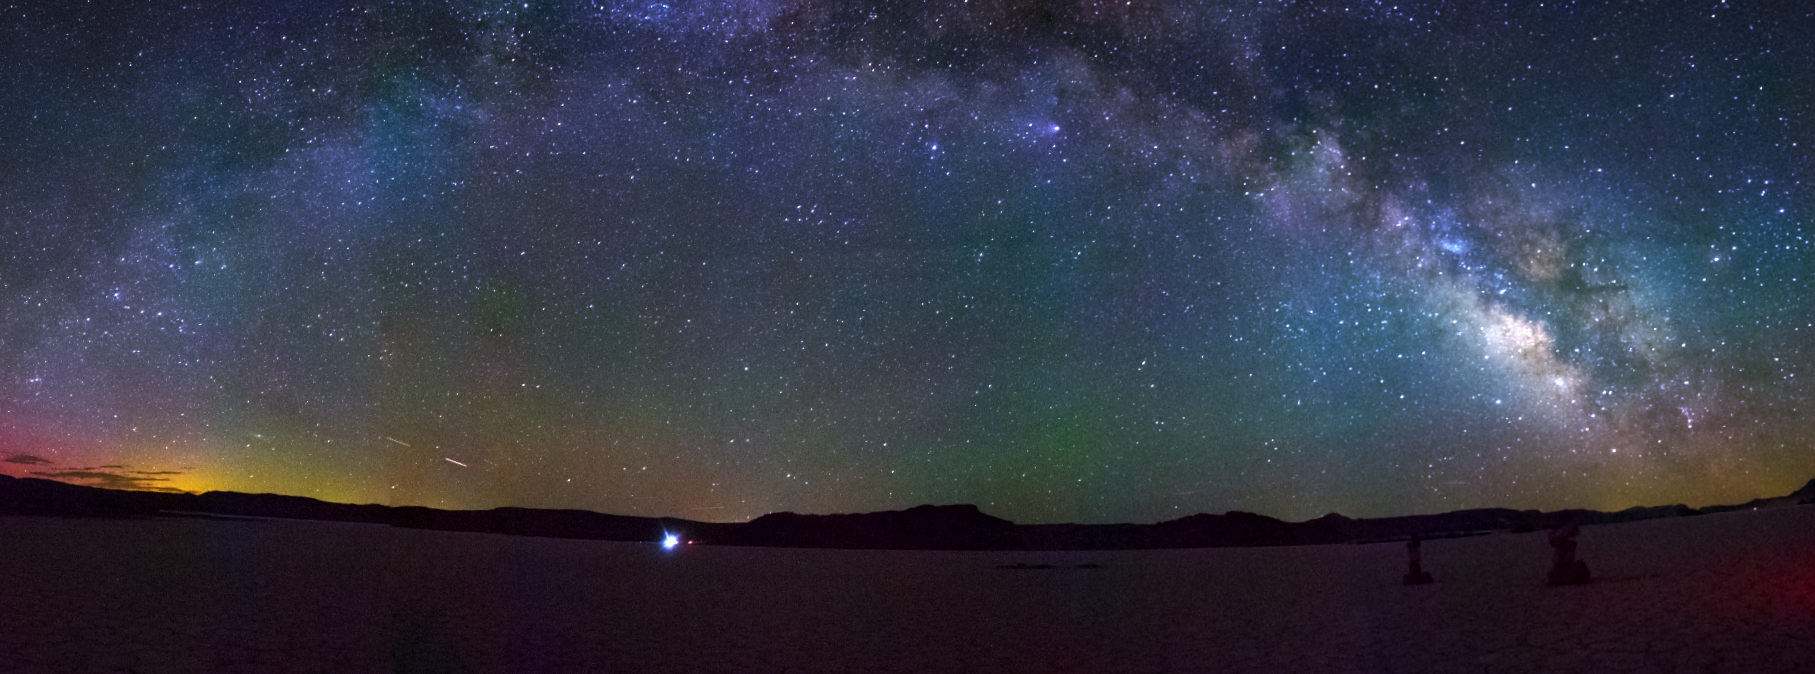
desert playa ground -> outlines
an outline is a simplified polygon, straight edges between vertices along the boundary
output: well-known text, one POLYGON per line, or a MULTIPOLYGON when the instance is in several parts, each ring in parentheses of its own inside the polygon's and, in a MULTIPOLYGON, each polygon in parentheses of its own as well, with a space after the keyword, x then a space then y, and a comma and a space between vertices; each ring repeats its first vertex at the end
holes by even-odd
POLYGON ((1545 587, 1549 553, 1543 532, 1426 541, 1422 555, 1436 585, 1404 587, 1405 547, 1396 543, 1285 548, 1094 552, 907 552, 694 547, 510 537, 317 522, 167 518, 130 520, 0 517, 0 672, 1804 672, 1815 671, 1815 506, 1585 527, 1579 548, 1597 580, 1582 587, 1545 587))

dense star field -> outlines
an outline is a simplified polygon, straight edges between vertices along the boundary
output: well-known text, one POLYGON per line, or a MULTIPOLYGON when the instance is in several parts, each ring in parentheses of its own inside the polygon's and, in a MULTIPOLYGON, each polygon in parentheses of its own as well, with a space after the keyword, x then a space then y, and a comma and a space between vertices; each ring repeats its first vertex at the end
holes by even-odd
POLYGON ((1404 514, 1486 506, 1544 508, 1727 503, 1788 492, 1815 475, 1815 248, 1815 9, 1788 2, 1366 2, 1003 0, 409 0, 396 2, 22 3, 0 15, 0 472, 104 486, 287 493, 337 501, 479 509, 508 505, 736 521, 773 511, 856 512, 964 502, 1018 522, 1147 522, 1238 508, 1288 519, 1404 514))

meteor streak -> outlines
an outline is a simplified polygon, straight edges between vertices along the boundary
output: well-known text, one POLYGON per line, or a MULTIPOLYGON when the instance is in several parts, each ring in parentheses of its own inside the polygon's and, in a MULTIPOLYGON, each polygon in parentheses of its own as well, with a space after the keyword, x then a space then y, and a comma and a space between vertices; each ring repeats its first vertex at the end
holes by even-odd
POLYGON ((468 465, 450 458, 444 458, 445 460, 456 465, 463 467, 468 467, 468 465))

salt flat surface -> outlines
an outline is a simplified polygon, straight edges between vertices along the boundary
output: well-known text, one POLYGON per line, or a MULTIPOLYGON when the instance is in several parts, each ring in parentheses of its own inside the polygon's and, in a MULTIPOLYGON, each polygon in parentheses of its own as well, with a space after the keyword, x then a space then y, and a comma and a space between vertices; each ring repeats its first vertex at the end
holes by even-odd
POLYGON ((915 552, 686 547, 407 530, 368 525, 290 521, 0 518, 0 672, 1196 672, 1815 672, 1815 506, 1583 528, 1579 553, 1597 576, 1590 586, 1550 588, 1543 584, 1550 554, 1543 532, 1425 541, 1422 555, 1436 585, 1401 587, 1406 560, 1403 544, 1117 552, 915 552), (1052 569, 1002 569, 1013 564, 1051 564, 1052 569))

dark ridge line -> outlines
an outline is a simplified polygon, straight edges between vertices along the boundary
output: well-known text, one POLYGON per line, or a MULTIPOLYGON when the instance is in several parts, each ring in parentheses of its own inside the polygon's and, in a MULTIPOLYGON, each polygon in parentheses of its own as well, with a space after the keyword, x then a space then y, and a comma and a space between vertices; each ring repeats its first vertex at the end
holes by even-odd
POLYGON ((765 515, 744 523, 713 523, 666 517, 632 517, 569 509, 498 508, 480 511, 441 510, 428 507, 338 504, 305 497, 216 491, 199 494, 119 490, 0 475, 0 515, 87 517, 199 517, 246 520, 287 519, 379 524, 401 528, 592 540, 659 542, 671 534, 687 544, 770 547, 906 550, 993 550, 1016 551, 1111 550, 1349 544, 1475 536, 1499 531, 1526 532, 1556 527, 1563 512, 1573 512, 1585 526, 1815 503, 1815 480, 1787 496, 1754 500, 1739 505, 1690 508, 1685 505, 1636 507, 1614 512, 1586 510, 1541 511, 1486 508, 1427 515, 1353 519, 1334 513, 1297 524, 1243 511, 1196 515, 1150 524, 1018 524, 982 513, 975 505, 924 505, 904 510, 853 514, 807 515, 785 512, 765 515))

